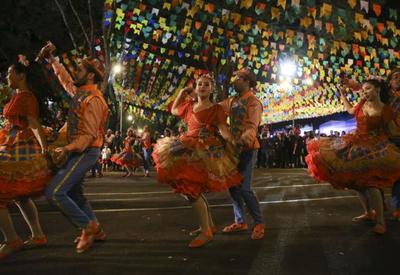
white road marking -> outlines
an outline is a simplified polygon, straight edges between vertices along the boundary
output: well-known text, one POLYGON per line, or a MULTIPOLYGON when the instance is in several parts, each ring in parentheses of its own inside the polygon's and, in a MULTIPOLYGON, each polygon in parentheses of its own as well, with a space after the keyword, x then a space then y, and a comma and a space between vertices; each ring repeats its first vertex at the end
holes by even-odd
MULTIPOLYGON (((125 195, 144 195, 165 194, 176 194, 171 191, 157 191, 152 192, 136 192, 116 193, 87 193, 84 195, 89 196, 104 196, 125 195)), ((267 190, 269 189, 290 188, 311 187, 327 186, 331 185, 327 183, 322 183, 320 184, 315 184, 295 185, 274 186, 264 186, 266 187, 256 186, 252 188, 254 189, 263 189, 267 190)))
MULTIPOLYGON (((311 198, 301 199, 282 200, 270 201, 260 201, 260 204, 264 205, 271 204, 278 204, 293 203, 304 202, 323 201, 330 200, 347 199, 351 199, 358 198, 358 196, 336 196, 332 197, 311 198)), ((174 210, 191 209, 191 206, 186 206, 166 207, 156 208, 158 207, 150 208, 130 208, 108 209, 99 209, 93 211, 97 213, 120 212, 127 212, 150 211, 174 210)), ((232 207, 232 204, 224 204, 210 205, 211 208, 232 207)), ((51 211, 47 212, 42 211, 41 214, 57 214, 60 212, 55 211, 51 211)), ((17 215, 16 213, 12 215, 17 215)))

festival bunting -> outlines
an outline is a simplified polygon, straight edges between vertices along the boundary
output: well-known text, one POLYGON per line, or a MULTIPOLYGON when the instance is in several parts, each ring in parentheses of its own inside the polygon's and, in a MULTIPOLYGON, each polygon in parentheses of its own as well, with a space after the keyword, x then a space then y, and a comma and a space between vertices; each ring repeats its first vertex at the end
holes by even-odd
MULTIPOLYGON (((124 99, 133 105, 165 111, 180 89, 204 70, 214 71, 218 85, 222 85, 228 81, 232 70, 248 66, 256 73, 258 81, 257 95, 264 105, 263 121, 267 123, 326 115, 345 110, 338 99, 337 87, 341 80, 339 75, 346 75, 356 81, 361 82, 371 77, 385 78, 392 67, 400 66, 400 49, 399 45, 400 29, 397 10, 385 6, 382 1, 370 0, 317 1, 313 0, 229 0, 213 1, 197 0, 145 1, 122 0, 116 1, 117 9, 111 11, 112 0, 107 0, 103 24, 109 26, 114 11, 116 16, 115 27, 111 48, 114 62, 123 64, 125 73, 115 79, 116 94, 124 94, 124 99), (289 80, 281 76, 280 65, 288 58, 296 63, 296 72, 289 80)), ((348 96, 350 100, 359 100, 359 95, 355 93, 348 96)))

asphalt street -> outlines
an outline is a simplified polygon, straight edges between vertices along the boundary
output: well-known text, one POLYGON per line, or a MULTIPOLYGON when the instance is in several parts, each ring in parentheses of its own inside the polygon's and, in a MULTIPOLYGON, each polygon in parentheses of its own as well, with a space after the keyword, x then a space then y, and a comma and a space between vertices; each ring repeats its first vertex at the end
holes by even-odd
MULTIPOLYGON (((198 249, 187 248, 191 238, 187 232, 197 227, 193 210, 181 196, 172 193, 170 187, 157 183, 154 172, 149 179, 138 175, 130 178, 122 178, 122 173, 108 173, 105 177, 86 179, 86 193, 108 236, 105 242, 97 243, 88 251, 82 254, 76 254, 73 240, 79 233, 60 213, 48 205, 43 198, 37 200, 42 224, 50 242, 47 247, 22 251, 0 262, 0 274, 69 274, 260 274, 400 274, 399 256, 400 252, 400 222, 392 220, 387 212, 388 232, 383 236, 377 236, 371 233, 372 224, 356 224, 351 222, 352 217, 361 213, 361 207, 355 194, 351 191, 334 190, 328 183, 317 184, 310 178, 305 169, 256 169, 253 185, 261 204, 267 227, 265 238, 259 241, 250 240, 250 232, 227 235, 221 233, 222 227, 233 222, 229 193, 207 194, 213 215, 219 230, 213 241, 206 246, 198 249)), ((19 233, 24 239, 30 235, 19 213, 13 208, 13 218, 19 233)))

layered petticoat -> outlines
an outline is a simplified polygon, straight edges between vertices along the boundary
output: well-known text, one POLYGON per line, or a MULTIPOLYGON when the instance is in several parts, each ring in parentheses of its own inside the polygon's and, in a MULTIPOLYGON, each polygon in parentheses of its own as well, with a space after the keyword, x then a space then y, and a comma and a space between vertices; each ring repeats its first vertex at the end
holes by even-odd
POLYGON ((237 170, 238 159, 235 157, 233 147, 222 141, 219 137, 211 136, 205 138, 191 137, 184 136, 179 138, 173 137, 166 137, 157 141, 152 155, 154 160, 157 171, 157 177, 160 182, 170 185, 176 193, 180 193, 195 198, 199 196, 199 194, 209 192, 219 192, 224 191, 231 187, 241 183, 242 177, 237 170))
POLYGON ((385 135, 376 135, 372 133, 360 135, 356 133, 347 135, 343 137, 331 138, 323 138, 311 140, 307 145, 308 154, 306 160, 310 174, 318 181, 325 181, 331 183, 333 187, 339 189, 350 188, 348 189, 362 190, 368 187, 384 188, 389 187, 400 177, 400 150, 395 146, 389 142, 385 135))

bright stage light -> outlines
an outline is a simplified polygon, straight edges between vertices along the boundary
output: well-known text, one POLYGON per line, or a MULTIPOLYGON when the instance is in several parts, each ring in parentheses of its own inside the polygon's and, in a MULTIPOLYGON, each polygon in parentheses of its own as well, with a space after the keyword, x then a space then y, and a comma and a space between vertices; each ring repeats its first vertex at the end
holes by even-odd
POLYGON ((122 66, 119 64, 115 64, 112 69, 113 73, 116 74, 120 73, 122 70, 122 66))
POLYGON ((127 119, 130 121, 132 121, 133 120, 133 116, 132 115, 128 115, 127 119))
POLYGON ((297 67, 295 63, 293 61, 289 60, 284 60, 280 65, 280 73, 282 76, 291 77, 296 73, 297 67))

